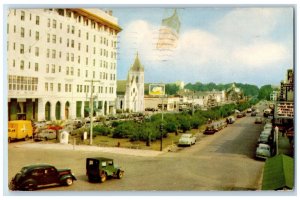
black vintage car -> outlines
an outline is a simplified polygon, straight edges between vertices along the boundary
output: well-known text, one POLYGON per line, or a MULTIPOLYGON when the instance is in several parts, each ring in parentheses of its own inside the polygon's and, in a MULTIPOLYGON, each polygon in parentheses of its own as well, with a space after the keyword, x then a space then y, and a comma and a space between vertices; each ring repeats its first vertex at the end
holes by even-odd
POLYGON ((48 164, 37 164, 35 165, 31 165, 23 167, 20 172, 17 173, 13 178, 10 183, 9 188, 11 190, 35 190, 40 187, 59 185, 65 185, 69 186, 72 185, 74 180, 77 180, 75 176, 72 173, 70 169, 57 169, 53 166, 48 164))
POLYGON ((123 177, 124 173, 125 172, 118 167, 114 165, 113 159, 101 157, 96 157, 94 158, 87 158, 86 161, 86 174, 88 177, 89 182, 105 182, 109 176, 110 177, 121 179, 123 177))

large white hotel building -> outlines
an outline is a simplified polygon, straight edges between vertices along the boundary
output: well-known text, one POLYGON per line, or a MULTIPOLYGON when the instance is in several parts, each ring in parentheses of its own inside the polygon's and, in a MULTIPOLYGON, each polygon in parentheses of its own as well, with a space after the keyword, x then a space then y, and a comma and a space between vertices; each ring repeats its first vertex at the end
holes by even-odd
POLYGON ((107 115, 115 112, 117 69, 117 35, 121 30, 118 24, 117 18, 113 17, 111 11, 105 11, 98 9, 72 9, 9 9, 7 21, 7 58, 8 80, 8 119, 13 120, 23 118, 37 120, 56 120, 71 119, 89 116, 89 102, 92 90, 94 98, 94 107, 97 114, 107 115), (94 80, 92 89, 91 80, 94 80))

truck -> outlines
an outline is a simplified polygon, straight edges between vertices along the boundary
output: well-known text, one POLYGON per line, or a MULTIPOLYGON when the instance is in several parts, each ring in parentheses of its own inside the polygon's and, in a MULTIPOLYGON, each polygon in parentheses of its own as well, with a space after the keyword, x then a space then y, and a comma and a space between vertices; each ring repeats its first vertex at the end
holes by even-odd
POLYGON ((26 140, 32 137, 33 135, 33 129, 32 124, 30 120, 14 120, 8 122, 8 141, 9 143, 14 140, 26 139, 24 140, 26 140))

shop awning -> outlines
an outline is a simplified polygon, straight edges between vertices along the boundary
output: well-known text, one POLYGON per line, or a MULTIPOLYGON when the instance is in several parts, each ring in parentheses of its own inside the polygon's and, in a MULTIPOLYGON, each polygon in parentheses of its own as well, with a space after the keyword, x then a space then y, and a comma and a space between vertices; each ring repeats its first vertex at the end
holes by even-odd
POLYGON ((274 190, 289 189, 293 189, 294 185, 294 159, 288 156, 281 154, 268 159, 267 158, 264 168, 263 178, 262 185, 262 190, 274 190))

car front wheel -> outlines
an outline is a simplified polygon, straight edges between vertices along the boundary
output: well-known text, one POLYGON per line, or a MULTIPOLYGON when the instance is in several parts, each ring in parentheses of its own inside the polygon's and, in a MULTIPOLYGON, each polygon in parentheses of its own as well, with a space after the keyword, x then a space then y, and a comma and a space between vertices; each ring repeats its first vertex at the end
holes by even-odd
POLYGON ((107 177, 105 173, 103 173, 100 177, 102 183, 106 181, 107 177))
POLYGON ((67 186, 68 185, 69 186, 73 184, 73 179, 71 178, 67 178, 65 182, 67 186))
POLYGON ((117 178, 120 179, 123 177, 123 172, 120 170, 118 170, 117 174, 117 178))

